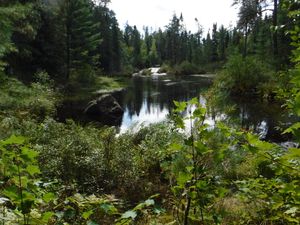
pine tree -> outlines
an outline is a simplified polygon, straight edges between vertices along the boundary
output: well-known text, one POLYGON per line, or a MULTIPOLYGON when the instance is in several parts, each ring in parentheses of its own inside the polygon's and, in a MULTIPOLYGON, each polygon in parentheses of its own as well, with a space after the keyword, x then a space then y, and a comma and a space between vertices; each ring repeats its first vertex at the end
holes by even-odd
POLYGON ((87 73, 91 71, 95 65, 97 57, 99 53, 95 51, 97 47, 100 42, 100 36, 97 30, 99 24, 94 22, 92 16, 92 4, 90 0, 62 0, 60 7, 60 13, 62 17, 62 31, 64 38, 65 42, 65 49, 66 77, 67 81, 70 78, 70 74, 79 70, 88 70, 87 73))
POLYGON ((114 12, 110 10, 106 7, 100 5, 95 7, 94 12, 94 23, 100 23, 100 26, 98 27, 98 31, 100 34, 101 39, 101 43, 99 43, 97 47, 97 51, 100 52, 100 56, 98 60, 98 66, 102 68, 106 73, 119 72, 121 68, 121 32, 118 25, 114 12))
POLYGON ((21 1, 1 1, 0 14, 0 69, 8 68, 8 70, 15 74, 22 74, 26 79, 26 71, 30 68, 31 62, 31 56, 32 52, 30 44, 33 39, 34 41, 39 24, 39 17, 37 9, 38 4, 34 4, 30 3, 32 1, 26 1, 26 3, 21 3, 21 1))
POLYGON ((137 68, 141 68, 142 67, 141 56, 141 36, 136 26, 133 27, 132 36, 132 45, 133 51, 132 60, 133 66, 137 68))
POLYGON ((219 43, 218 39, 217 24, 213 24, 212 36, 212 40, 211 59, 212 62, 216 62, 218 59, 218 41, 219 43))

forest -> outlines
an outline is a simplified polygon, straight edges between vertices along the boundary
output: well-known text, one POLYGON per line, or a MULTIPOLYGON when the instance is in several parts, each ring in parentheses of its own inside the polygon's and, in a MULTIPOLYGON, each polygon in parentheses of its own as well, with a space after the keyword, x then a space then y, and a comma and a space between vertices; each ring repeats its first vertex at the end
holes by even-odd
POLYGON ((196 17, 197 32, 192 32, 186 27, 184 14, 174 14, 163 28, 154 29, 146 25, 140 31, 136 25, 126 24, 124 28, 119 25, 115 12, 110 9, 111 0, 0 0, 0 224, 7 225, 170 225, 300 225, 300 2, 296 0, 232 0, 232 5, 238 8, 238 22, 231 28, 215 22, 206 33, 196 17), (141 117, 151 122, 133 126, 141 117))

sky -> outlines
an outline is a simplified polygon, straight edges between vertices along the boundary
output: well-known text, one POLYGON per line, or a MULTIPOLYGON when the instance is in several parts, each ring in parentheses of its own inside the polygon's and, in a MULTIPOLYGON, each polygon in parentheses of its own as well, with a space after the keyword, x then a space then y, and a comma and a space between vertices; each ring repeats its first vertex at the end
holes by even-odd
POLYGON ((117 19, 121 28, 123 28, 127 21, 130 26, 136 25, 140 31, 142 30, 145 25, 156 30, 160 27, 163 29, 170 21, 175 12, 179 17, 182 12, 187 29, 195 33, 198 29, 195 19, 196 17, 202 26, 205 32, 212 28, 212 23, 217 23, 219 27, 222 23, 226 27, 236 24, 237 16, 237 9, 231 6, 233 1, 234 0, 112 0, 108 7, 116 13, 117 19))

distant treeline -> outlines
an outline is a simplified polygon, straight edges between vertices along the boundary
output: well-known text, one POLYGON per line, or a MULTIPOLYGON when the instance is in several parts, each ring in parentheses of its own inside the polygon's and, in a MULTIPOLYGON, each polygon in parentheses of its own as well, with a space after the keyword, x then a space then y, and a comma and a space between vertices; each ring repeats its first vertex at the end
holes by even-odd
POLYGON ((290 28, 292 22, 288 15, 288 9, 278 0, 272 1, 271 5, 267 5, 265 1, 248 0, 244 1, 233 1, 240 7, 238 23, 236 27, 227 28, 222 25, 213 24, 212 29, 205 35, 201 27, 201 21, 195 20, 198 25, 198 31, 193 33, 185 28, 183 15, 178 16, 174 14, 165 28, 152 31, 149 27, 145 26, 143 31, 139 31, 136 26, 127 25, 121 29, 116 18, 115 13, 108 8, 109 1, 77 0, 2 0, 0 4, 0 27, 1 35, 0 52, 1 66, 6 69, 6 73, 16 75, 25 80, 32 80, 32 74, 40 70, 45 70, 55 81, 66 82, 73 78, 83 82, 89 80, 91 75, 103 73, 110 74, 129 74, 141 68, 165 64, 173 66, 185 62, 210 69, 223 64, 229 56, 235 54, 254 55, 275 66, 279 69, 288 64, 291 49, 289 36, 287 32, 290 28))

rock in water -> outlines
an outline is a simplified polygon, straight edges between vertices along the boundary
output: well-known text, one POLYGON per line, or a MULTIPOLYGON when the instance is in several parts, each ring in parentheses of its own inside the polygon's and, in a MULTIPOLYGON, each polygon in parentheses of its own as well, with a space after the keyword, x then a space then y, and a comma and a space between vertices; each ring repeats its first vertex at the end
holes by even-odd
POLYGON ((91 101, 85 109, 84 112, 88 115, 97 118, 97 120, 102 121, 108 122, 110 120, 117 120, 121 119, 122 115, 123 115, 124 111, 120 105, 117 101, 113 96, 109 94, 101 95, 98 99, 91 101))

